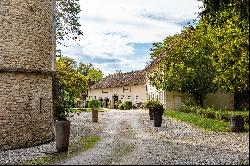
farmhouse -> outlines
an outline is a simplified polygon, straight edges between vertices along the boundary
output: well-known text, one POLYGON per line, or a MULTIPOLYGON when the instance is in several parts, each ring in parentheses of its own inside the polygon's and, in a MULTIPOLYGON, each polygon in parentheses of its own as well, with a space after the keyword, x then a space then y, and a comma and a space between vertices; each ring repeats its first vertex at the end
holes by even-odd
POLYGON ((108 107, 109 103, 111 108, 114 108, 114 103, 119 101, 123 102, 128 101, 132 101, 132 103, 138 103, 142 102, 142 103, 146 101, 146 94, 147 90, 146 79, 146 73, 145 69, 140 71, 134 71, 126 73, 116 73, 112 75, 109 75, 100 81, 89 88, 88 93, 88 98, 91 99, 97 99, 101 101, 103 107, 108 107))
MULTIPOLYGON (((114 103, 120 101, 123 103, 126 101, 132 101, 133 104, 140 103, 144 103, 150 100, 158 100, 163 104, 164 108, 171 109, 178 109, 183 102, 188 99, 193 99, 192 95, 184 93, 180 93, 173 91, 169 92, 162 90, 158 90, 153 86, 151 85, 149 80, 147 74, 157 71, 157 59, 152 62, 144 69, 139 71, 135 71, 124 73, 116 73, 112 75, 109 75, 97 83, 91 86, 88 91, 88 99, 97 99, 101 101, 103 107, 107 107, 114 108, 114 103)), ((204 100, 204 106, 207 106, 217 108, 225 108, 234 109, 234 96, 230 94, 218 93, 213 94, 209 93, 211 94, 207 94, 204 100)))

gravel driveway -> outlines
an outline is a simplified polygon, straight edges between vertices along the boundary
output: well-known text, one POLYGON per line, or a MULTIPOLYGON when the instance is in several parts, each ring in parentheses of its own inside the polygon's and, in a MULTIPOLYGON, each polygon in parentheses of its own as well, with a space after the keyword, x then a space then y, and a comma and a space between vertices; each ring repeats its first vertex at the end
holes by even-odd
MULTIPOLYGON (((183 164, 187 165, 194 164, 205 164, 209 165, 214 164, 249 164, 249 133, 226 133, 204 132, 199 130, 192 126, 182 122, 178 122, 169 118, 164 118, 162 128, 157 128, 153 127, 153 121, 149 120, 148 111, 142 110, 109 110, 111 111, 99 113, 99 123, 91 123, 91 113, 82 113, 78 116, 76 115, 71 119, 73 128, 71 135, 71 140, 79 138, 80 136, 88 133, 95 132, 101 136, 102 140, 94 147, 72 158, 53 164, 60 165, 80 165, 95 165, 100 164, 105 165, 109 165, 113 164, 118 165, 122 164, 123 165, 158 165, 162 164, 167 165, 183 164)), ((36 150, 36 156, 43 151, 41 147, 45 146, 54 147, 54 141, 48 145, 43 145, 30 148, 7 151, 15 157, 9 157, 8 160, 13 160, 19 157, 17 153, 23 152, 25 154, 29 154, 32 148, 36 150)), ((0 152, 0 155, 6 155, 6 152, 0 152)), ((4 156, 1 160, 0 161, 3 161, 4 156)))

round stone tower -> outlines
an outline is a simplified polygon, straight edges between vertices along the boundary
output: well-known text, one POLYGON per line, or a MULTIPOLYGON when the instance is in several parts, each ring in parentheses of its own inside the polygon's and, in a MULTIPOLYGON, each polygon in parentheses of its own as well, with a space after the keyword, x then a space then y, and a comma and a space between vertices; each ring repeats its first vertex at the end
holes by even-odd
POLYGON ((53 0, 1 0, 0 3, 0 151, 3 150, 31 146, 47 142, 54 138, 53 124, 52 91, 52 72, 54 69, 54 50, 53 19, 52 14, 53 10, 53 0))

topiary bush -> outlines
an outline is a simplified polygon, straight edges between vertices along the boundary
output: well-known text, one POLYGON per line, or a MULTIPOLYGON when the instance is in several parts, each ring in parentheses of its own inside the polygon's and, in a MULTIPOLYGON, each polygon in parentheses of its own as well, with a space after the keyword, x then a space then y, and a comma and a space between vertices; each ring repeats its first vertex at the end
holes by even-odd
POLYGON ((130 101, 126 101, 124 104, 124 109, 127 110, 128 110, 132 109, 132 102, 130 101))

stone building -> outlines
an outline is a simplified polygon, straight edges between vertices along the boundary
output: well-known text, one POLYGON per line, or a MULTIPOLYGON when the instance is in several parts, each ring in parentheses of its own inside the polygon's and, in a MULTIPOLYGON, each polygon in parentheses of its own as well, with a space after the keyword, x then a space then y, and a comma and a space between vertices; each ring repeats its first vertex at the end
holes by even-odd
MULTIPOLYGON (((102 107, 107 107, 110 100, 110 104, 111 108, 114 108, 114 103, 120 101, 123 103, 126 101, 132 101, 133 104, 140 103, 145 103, 150 100, 158 100, 163 104, 164 108, 177 110, 184 101, 188 99, 195 100, 191 94, 183 93, 179 93, 175 91, 170 92, 162 90, 158 90, 153 86, 151 85, 149 80, 147 74, 157 71, 157 61, 154 61, 148 65, 144 70, 124 73, 117 73, 108 76, 99 82, 91 86, 88 92, 88 99, 97 99, 104 103, 102 107)), ((234 109, 234 97, 232 94, 220 93, 210 93, 205 96, 204 102, 204 106, 207 106, 217 108, 223 108, 234 109)))
POLYGON ((109 75, 97 83, 91 86, 89 90, 88 91, 88 98, 91 99, 97 99, 101 101, 102 104, 103 102, 103 107, 107 107, 109 102, 110 102, 110 107, 114 109, 114 103, 119 101, 119 100, 124 103, 126 101, 132 101, 133 104, 138 103, 142 103, 146 101, 146 72, 142 70, 143 71, 135 71, 124 73, 116 73, 112 75, 109 75))
POLYGON ((47 142, 54 139, 52 105, 52 72, 54 69, 54 43, 55 39, 53 34, 54 28, 52 13, 54 4, 53 0, 1 0, 0 3, 0 86, 0 150, 12 149, 17 148, 31 146, 47 142))

